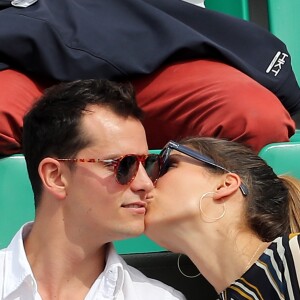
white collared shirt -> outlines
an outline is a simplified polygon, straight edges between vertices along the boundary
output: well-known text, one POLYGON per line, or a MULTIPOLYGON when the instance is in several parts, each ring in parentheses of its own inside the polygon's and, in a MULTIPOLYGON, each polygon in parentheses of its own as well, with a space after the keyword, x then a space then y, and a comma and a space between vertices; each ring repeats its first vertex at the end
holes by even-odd
MULTIPOLYGON (((96 280, 84 300, 157 300, 173 300, 186 299, 181 293, 166 285, 156 280, 148 278, 136 269, 128 265, 116 252, 112 244, 111 244, 108 251, 106 267, 96 280)), ((42 300, 37 289, 37 284, 26 256, 23 243, 23 240, 31 229, 33 223, 27 223, 17 233, 7 248, 0 251, 0 300, 42 300)))

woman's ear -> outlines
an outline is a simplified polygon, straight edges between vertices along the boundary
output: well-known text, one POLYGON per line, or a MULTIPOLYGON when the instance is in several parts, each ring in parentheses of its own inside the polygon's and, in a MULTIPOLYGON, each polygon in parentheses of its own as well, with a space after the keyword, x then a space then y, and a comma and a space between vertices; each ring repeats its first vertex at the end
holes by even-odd
POLYGON ((215 200, 219 200, 223 198, 231 195, 235 193, 239 188, 241 183, 241 179, 240 178, 237 174, 233 173, 227 173, 219 179, 221 179, 219 186, 218 186, 215 195, 214 193, 214 198, 215 200))
POLYGON ((66 181, 64 176, 62 170, 63 169, 60 162, 52 158, 45 158, 40 162, 39 166, 38 171, 43 184, 45 189, 56 197, 60 199, 64 199, 66 196, 66 181))

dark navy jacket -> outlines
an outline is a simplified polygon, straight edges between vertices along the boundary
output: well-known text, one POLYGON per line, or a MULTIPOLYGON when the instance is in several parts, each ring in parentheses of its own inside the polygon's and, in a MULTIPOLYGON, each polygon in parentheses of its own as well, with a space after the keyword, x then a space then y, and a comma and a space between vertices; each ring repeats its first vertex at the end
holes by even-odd
MULTIPOLYGON (((180 0, 38 0, 38 2, 26 8, 7 7, 0 10, 0 69, 15 68, 27 73, 61 81, 88 78, 129 79, 138 75, 151 73, 164 63, 177 60, 204 58, 216 59, 232 65, 250 76, 276 94, 291 115, 300 109, 300 90, 291 67, 291 59, 285 45, 278 39, 267 31, 250 22, 245 21, 189 4, 180 0)), ((0 0, 2 4, 8 3, 8 0, 0 0)))

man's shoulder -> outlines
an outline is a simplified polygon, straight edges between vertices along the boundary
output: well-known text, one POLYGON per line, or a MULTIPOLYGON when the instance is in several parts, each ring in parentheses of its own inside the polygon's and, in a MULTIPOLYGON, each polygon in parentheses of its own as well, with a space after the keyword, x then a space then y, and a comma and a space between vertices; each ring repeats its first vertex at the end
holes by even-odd
POLYGON ((2 267, 5 257, 5 256, 7 249, 8 248, 4 248, 0 249, 0 267, 2 267))
POLYGON ((4 273, 4 264, 6 249, 0 249, 0 295, 2 295, 2 291, 4 282, 4 277, 3 279, 4 273))

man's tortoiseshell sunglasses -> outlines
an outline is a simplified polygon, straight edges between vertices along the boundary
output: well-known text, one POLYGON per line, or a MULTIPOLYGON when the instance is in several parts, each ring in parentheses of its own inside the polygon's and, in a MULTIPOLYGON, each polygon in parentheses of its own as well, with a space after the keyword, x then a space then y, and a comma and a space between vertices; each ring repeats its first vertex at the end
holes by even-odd
POLYGON ((114 159, 94 159, 66 158, 61 158, 55 159, 59 161, 76 162, 101 163, 105 165, 114 167, 114 175, 117 182, 122 185, 130 184, 134 179, 138 171, 141 162, 144 167, 147 174, 154 184, 159 176, 160 164, 160 158, 158 154, 140 155, 132 154, 128 154, 114 159))

